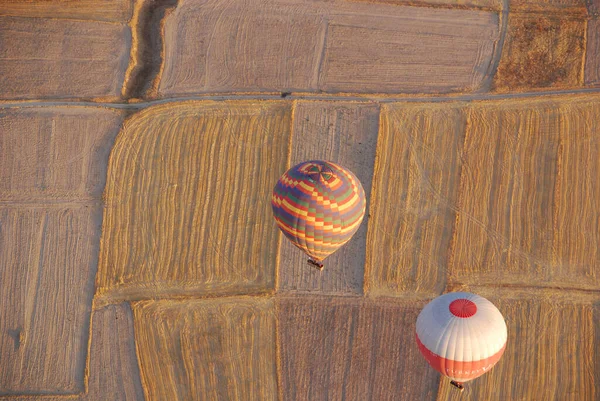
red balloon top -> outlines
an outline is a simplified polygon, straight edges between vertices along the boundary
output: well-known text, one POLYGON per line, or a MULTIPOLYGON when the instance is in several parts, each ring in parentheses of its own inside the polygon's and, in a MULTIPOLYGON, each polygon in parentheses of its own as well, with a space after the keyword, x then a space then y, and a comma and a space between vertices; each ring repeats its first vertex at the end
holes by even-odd
POLYGON ((474 315, 477 311, 477 307, 475 303, 467 299, 462 298, 454 300, 450 303, 449 308, 450 312, 455 316, 462 318, 468 318, 474 315))

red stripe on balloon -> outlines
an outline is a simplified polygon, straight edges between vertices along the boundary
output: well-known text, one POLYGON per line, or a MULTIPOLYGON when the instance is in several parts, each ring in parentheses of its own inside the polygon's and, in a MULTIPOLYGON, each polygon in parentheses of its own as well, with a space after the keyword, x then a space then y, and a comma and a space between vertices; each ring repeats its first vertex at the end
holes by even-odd
POLYGON ((465 381, 473 379, 482 375, 492 368, 500 359, 505 349, 506 344, 495 354, 487 358, 476 361, 457 361, 444 358, 432 352, 422 343, 416 334, 416 338, 419 349, 431 366, 440 373, 444 375, 460 381, 465 381))

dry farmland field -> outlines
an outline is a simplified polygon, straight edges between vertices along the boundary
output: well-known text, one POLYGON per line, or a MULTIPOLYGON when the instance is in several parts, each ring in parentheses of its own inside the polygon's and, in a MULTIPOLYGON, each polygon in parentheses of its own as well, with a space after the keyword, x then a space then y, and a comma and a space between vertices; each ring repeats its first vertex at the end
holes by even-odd
POLYGON ((77 0, 0 0, 0 401, 191 401, 320 401, 324 400, 377 401, 596 401, 600 400, 600 0, 77 0), (270 203, 272 188, 288 167, 309 159, 331 160, 351 169, 364 184, 368 213, 352 240, 325 261, 324 271, 315 270, 275 226, 270 203), (489 373, 467 384, 462 394, 426 364, 414 339, 416 317, 429 300, 449 291, 470 291, 490 299, 505 316, 509 340, 503 358, 489 373))

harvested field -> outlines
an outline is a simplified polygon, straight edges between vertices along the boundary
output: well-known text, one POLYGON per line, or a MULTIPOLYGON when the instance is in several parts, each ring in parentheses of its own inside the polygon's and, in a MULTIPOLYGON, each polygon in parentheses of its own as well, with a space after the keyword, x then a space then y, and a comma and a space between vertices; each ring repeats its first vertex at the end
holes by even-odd
MULTIPOLYGON (((600 397, 600 148, 599 0, 164 0, 6 0, 0 3, 0 401, 320 400, 429 401, 456 400, 597 401, 600 397), (280 176, 294 164, 319 159, 335 162, 352 171, 364 186, 367 212, 354 237, 324 261, 323 271, 307 264, 307 256, 278 231, 271 208, 272 191, 280 176), (428 364, 415 340, 416 320, 422 308, 439 295, 456 291, 472 292, 493 301, 506 321, 508 336, 505 353, 492 370, 466 384, 462 394, 428 364)), ((297 220, 324 218, 294 205, 297 220)), ((324 169, 315 178, 330 180, 324 169)))

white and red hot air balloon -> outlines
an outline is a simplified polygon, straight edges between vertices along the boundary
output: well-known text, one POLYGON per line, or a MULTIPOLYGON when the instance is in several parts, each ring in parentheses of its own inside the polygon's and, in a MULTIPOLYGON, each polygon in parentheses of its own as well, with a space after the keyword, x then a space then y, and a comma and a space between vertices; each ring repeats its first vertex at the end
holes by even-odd
POLYGON ((433 300, 425 306, 417 318, 416 327, 416 339, 419 349, 431 366, 443 375, 448 377, 452 380, 452 384, 462 390, 462 383, 480 376, 490 370, 499 360, 505 350, 507 339, 507 328, 503 317, 499 310, 488 300, 478 295, 462 292, 454 292, 445 294, 433 300))

